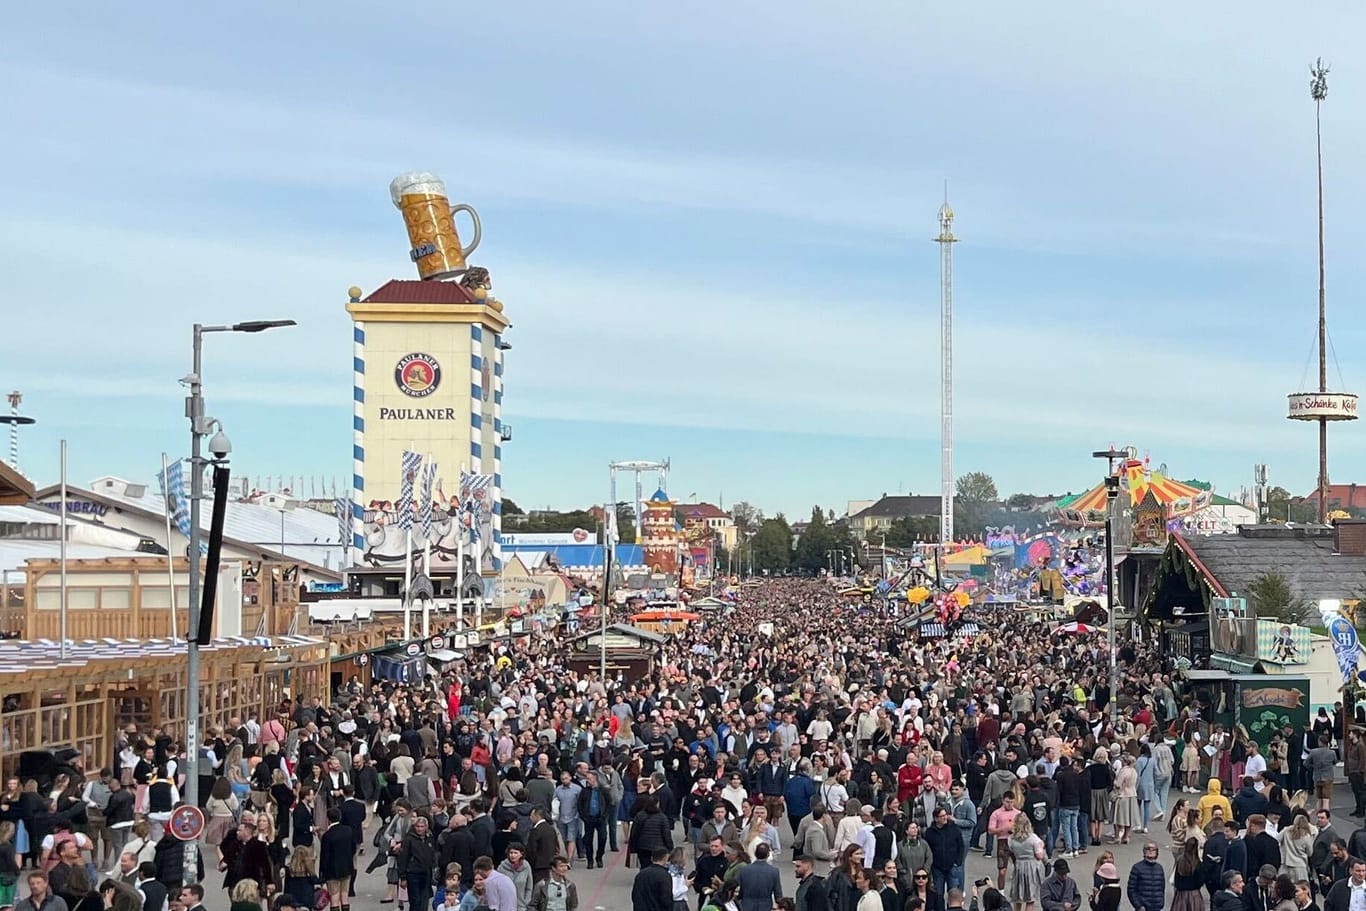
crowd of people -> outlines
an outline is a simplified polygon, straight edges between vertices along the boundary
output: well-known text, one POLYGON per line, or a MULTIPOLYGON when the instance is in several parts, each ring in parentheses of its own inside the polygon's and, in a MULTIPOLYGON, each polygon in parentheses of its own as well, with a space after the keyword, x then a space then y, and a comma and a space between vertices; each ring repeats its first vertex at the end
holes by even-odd
POLYGON ((638 679, 570 670, 566 642, 549 634, 473 650, 446 674, 414 684, 350 682, 335 694, 299 694, 265 718, 247 717, 207 731, 197 758, 198 790, 206 820, 199 868, 185 877, 183 844, 167 834, 167 822, 185 790, 185 757, 172 731, 127 729, 104 770, 56 777, 49 786, 10 780, 0 798, 0 906, 25 911, 198 911, 206 878, 220 876, 233 911, 350 909, 358 877, 383 875, 386 903, 401 911, 574 911, 581 906, 574 868, 632 867, 632 911, 952 911, 969 906, 1037 911, 1110 911, 1272 911, 1360 911, 1366 907, 1366 829, 1340 836, 1331 824, 1332 781, 1341 760, 1363 810, 1366 745, 1327 712, 1300 732, 1282 731, 1263 752, 1245 730, 1224 731, 1162 653, 1147 643, 1124 643, 1118 689, 1110 691, 1106 642, 1093 634, 1057 636, 1051 625, 977 616, 975 633, 922 637, 917 623, 882 604, 848 600, 822 580, 772 580, 742 590, 733 609, 659 645, 651 674, 638 679), (1121 875, 1112 846, 1142 841, 1142 858, 1121 875), (996 877, 965 883, 972 853, 993 859, 996 877), (782 870, 790 863, 797 886, 785 891, 782 870), (1073 875, 1090 860, 1090 879, 1073 875))

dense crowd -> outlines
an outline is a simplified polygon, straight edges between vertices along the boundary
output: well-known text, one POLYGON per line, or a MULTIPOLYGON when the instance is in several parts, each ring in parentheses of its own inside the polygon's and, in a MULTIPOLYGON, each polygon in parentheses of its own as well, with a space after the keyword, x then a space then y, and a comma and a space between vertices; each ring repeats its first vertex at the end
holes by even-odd
POLYGON ((108 766, 95 775, 60 775, 47 787, 11 779, 0 797, 0 906, 25 911, 197 911, 204 890, 181 882, 220 876, 234 911, 349 909, 358 876, 382 876, 396 911, 576 911, 580 900, 572 869, 603 867, 612 857, 633 868, 634 911, 951 911, 970 905, 1031 911, 1118 911, 1124 901, 1135 911, 1318 911, 1366 911, 1366 832, 1338 835, 1328 812, 1337 762, 1343 762, 1362 812, 1366 745, 1325 712, 1303 731, 1280 731, 1264 754, 1246 732, 1210 723, 1211 710, 1152 645, 1125 641, 1117 691, 1109 688, 1107 643, 1095 634, 1057 635, 1050 624, 968 612, 977 630, 958 625, 927 639, 913 619, 880 603, 850 602, 821 580, 774 580, 743 589, 733 610, 666 640, 642 680, 571 670, 566 641, 552 634, 476 648, 444 675, 415 684, 350 682, 334 695, 300 694, 265 718, 249 717, 206 732, 197 764, 206 823, 200 869, 185 877, 183 847, 165 827, 184 790, 185 757, 172 731, 126 729, 108 766), (966 860, 975 851, 994 859, 995 879, 965 883, 966 860), (1110 845, 1142 840, 1142 858, 1121 875, 1110 845), (796 871, 796 893, 785 896, 780 866, 796 871))

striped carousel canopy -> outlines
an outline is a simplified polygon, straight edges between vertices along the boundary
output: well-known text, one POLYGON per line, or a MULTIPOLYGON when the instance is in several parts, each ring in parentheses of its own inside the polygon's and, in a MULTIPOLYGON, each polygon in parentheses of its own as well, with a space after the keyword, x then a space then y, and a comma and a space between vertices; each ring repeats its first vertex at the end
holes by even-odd
MULTIPOLYGON (((1115 470, 1120 480, 1121 508, 1136 506, 1151 492, 1156 501, 1165 507, 1169 519, 1178 518, 1192 514, 1208 505, 1212 497, 1212 492, 1170 478, 1149 468, 1147 461, 1130 457, 1115 470), (1124 498, 1127 491, 1127 503, 1124 498)), ((1091 526, 1104 524, 1106 508, 1106 484, 1102 483, 1080 495, 1059 501, 1058 507, 1064 519, 1072 523, 1091 526)))

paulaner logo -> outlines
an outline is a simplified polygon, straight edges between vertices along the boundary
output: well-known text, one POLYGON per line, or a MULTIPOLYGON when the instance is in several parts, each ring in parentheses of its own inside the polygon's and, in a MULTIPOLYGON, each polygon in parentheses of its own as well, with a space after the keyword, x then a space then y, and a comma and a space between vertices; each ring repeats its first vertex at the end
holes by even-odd
POLYGON ((395 381, 401 391, 412 397, 419 398, 428 396, 438 388, 441 378, 441 369, 436 359, 426 353, 411 353, 400 359, 395 369, 395 381))

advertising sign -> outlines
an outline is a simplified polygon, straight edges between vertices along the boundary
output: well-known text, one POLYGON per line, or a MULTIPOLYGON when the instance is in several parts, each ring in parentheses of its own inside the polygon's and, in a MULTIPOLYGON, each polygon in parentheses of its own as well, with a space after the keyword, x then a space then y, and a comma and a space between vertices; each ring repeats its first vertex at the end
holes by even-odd
POLYGON ((1252 738, 1264 748, 1268 747, 1272 735, 1283 731, 1288 727, 1295 731, 1301 731, 1309 720, 1308 683, 1307 678, 1290 678, 1278 682, 1274 676, 1267 679, 1275 682, 1265 684, 1242 682, 1237 707, 1237 721, 1246 727, 1252 738))
POLYGON ((1315 420, 1324 419, 1332 421, 1355 420, 1358 416, 1358 395, 1347 393, 1301 393, 1288 395, 1287 418, 1295 420, 1315 420))
POLYGON ((1284 665, 1304 665, 1309 663, 1310 653, 1310 641, 1308 628, 1301 625, 1283 624, 1269 620, 1256 620, 1256 641, 1255 656, 1259 661, 1284 665))

